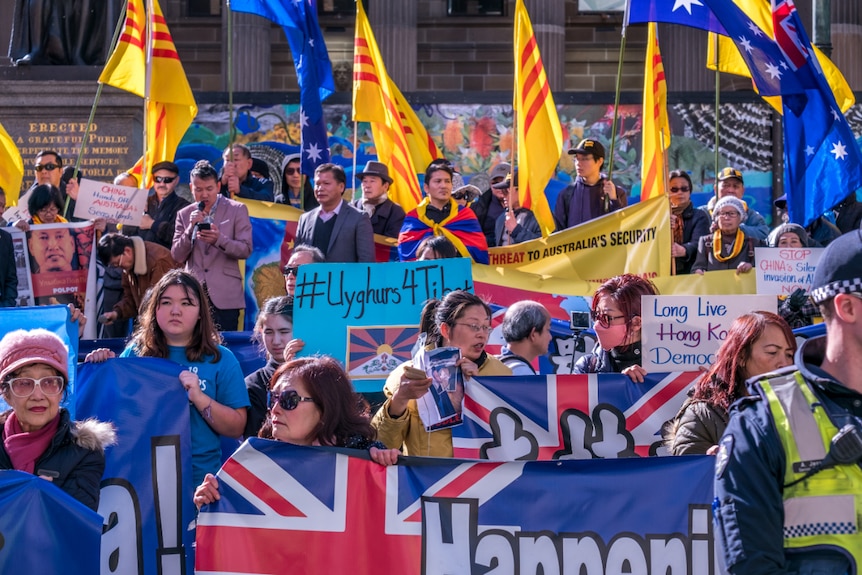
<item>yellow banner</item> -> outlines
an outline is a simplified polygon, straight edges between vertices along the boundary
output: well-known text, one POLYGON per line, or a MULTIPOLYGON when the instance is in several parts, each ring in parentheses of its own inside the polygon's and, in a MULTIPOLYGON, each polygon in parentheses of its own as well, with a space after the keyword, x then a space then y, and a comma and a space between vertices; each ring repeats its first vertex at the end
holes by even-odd
POLYGON ((584 281, 597 284, 625 272, 641 275, 650 279, 670 274, 671 231, 669 221, 669 204, 666 197, 656 197, 564 231, 552 234, 548 237, 511 246, 490 248, 490 265, 516 269, 523 272, 572 281, 584 281))

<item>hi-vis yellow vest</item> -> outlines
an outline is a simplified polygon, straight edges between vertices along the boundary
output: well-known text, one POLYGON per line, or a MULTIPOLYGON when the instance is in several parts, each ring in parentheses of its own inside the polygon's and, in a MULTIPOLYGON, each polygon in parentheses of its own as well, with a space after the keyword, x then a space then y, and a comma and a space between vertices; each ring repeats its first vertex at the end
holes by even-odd
MULTIPOLYGON (((818 472, 807 479, 784 489, 784 545, 786 549, 799 550, 816 546, 840 547, 856 565, 862 565, 862 534, 860 528, 862 513, 862 471, 858 464, 838 466, 818 472)), ((799 372, 762 380, 760 384, 782 443, 786 458, 785 485, 804 475, 810 465, 823 459, 827 454, 831 439, 838 431, 799 372)), ((855 566, 851 572, 859 572, 855 566)))

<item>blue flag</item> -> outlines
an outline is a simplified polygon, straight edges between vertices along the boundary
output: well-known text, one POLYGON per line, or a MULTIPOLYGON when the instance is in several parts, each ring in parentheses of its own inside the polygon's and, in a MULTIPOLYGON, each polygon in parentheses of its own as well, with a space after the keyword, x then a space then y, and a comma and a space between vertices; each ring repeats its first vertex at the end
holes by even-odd
POLYGON ((231 10, 259 15, 282 26, 289 43, 294 62, 300 89, 300 105, 302 173, 310 178, 317 166, 330 161, 326 123, 323 114, 322 101, 335 91, 331 64, 312 0, 231 0, 231 10))
POLYGON ((651 22, 657 22, 682 25, 727 35, 721 24, 714 16, 711 10, 702 4, 701 0, 630 0, 626 11, 627 24, 641 24, 651 22))
POLYGON ((818 62, 809 49, 810 41, 792 2, 783 0, 773 0, 773 18, 776 43, 784 55, 789 74, 797 76, 805 88, 804 93, 783 98, 785 185, 789 215, 792 222, 806 226, 837 204, 862 185, 862 154, 850 127, 839 107, 818 62))

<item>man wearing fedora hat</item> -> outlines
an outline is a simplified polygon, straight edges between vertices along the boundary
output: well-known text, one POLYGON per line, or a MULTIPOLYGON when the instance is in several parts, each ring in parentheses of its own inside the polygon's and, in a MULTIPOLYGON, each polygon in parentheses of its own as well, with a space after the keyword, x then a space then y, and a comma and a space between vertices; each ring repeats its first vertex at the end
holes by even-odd
POLYGON ((397 238, 404 220, 405 212, 401 206, 393 202, 388 196, 388 190, 393 181, 388 174, 388 168, 385 164, 375 161, 368 161, 362 172, 358 173, 356 177, 361 183, 362 197, 353 201, 352 205, 359 210, 367 213, 370 219, 374 233, 393 238, 397 238))
POLYGON ((862 325, 862 230, 843 235, 825 248, 812 278, 811 300, 819 306, 827 334, 806 339, 797 349, 794 366, 750 379, 747 383, 749 395, 735 403, 716 458, 714 515, 717 535, 728 571, 735 574, 758 573, 810 573, 833 574, 858 573, 862 560, 862 532, 859 528, 859 495, 862 489, 862 325))

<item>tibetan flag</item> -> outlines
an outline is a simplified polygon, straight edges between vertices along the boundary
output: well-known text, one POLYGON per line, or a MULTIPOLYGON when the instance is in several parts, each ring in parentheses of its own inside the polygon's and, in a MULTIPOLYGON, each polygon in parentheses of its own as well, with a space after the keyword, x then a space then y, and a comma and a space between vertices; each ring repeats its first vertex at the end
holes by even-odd
POLYGON ((0 187, 5 193, 7 207, 17 205, 24 172, 23 159, 13 139, 7 132, 4 127, 0 123, 0 187))
POLYGON ((545 195, 545 188, 553 175, 562 154, 562 133, 559 119, 528 13, 522 0, 516 2, 514 33, 515 80, 515 108, 517 128, 518 164, 521 184, 518 189, 521 206, 532 210, 542 230, 546 238, 555 228, 552 214, 545 195))
POLYGON ((433 235, 442 235, 451 241, 462 256, 472 258, 476 263, 489 264, 488 246, 480 225, 474 213, 470 208, 458 206, 454 199, 450 199, 451 204, 450 214, 438 224, 426 217, 426 209, 430 202, 427 198, 414 209, 407 212, 398 241, 398 248, 400 261, 412 261, 416 259, 416 251, 423 240, 433 235))
POLYGON ((669 147, 671 135, 667 112, 667 88, 657 34, 657 24, 649 22, 647 50, 645 62, 643 99, 642 157, 641 176, 642 180, 641 201, 667 193, 666 160, 666 151, 669 147))
POLYGON ((418 166, 423 171, 428 157, 414 158, 411 153, 410 136, 426 147, 428 139, 427 133, 388 75, 369 22, 361 1, 357 5, 355 41, 354 45, 353 94, 352 120, 370 122, 378 159, 389 167, 393 182, 389 191, 390 198, 408 211, 416 207, 422 199, 422 194, 416 174, 418 162, 426 162, 418 166), (402 117, 412 117, 406 124, 402 117), (402 107, 398 105, 399 99, 403 102, 402 107))
MULTIPOLYGON (((710 33, 708 42, 707 67, 713 70, 749 77, 751 73, 733 39, 727 36, 716 36, 710 33)), ((842 112, 846 112, 855 102, 855 97, 849 85, 841 72, 829 58, 815 46, 809 43, 809 47, 815 55, 820 65, 836 100, 842 112)), ((776 37, 773 29, 771 3, 767 0, 736 0, 736 4, 758 27, 771 37, 776 37)), ((776 97, 763 98, 781 114, 782 110, 780 98, 776 97)))

